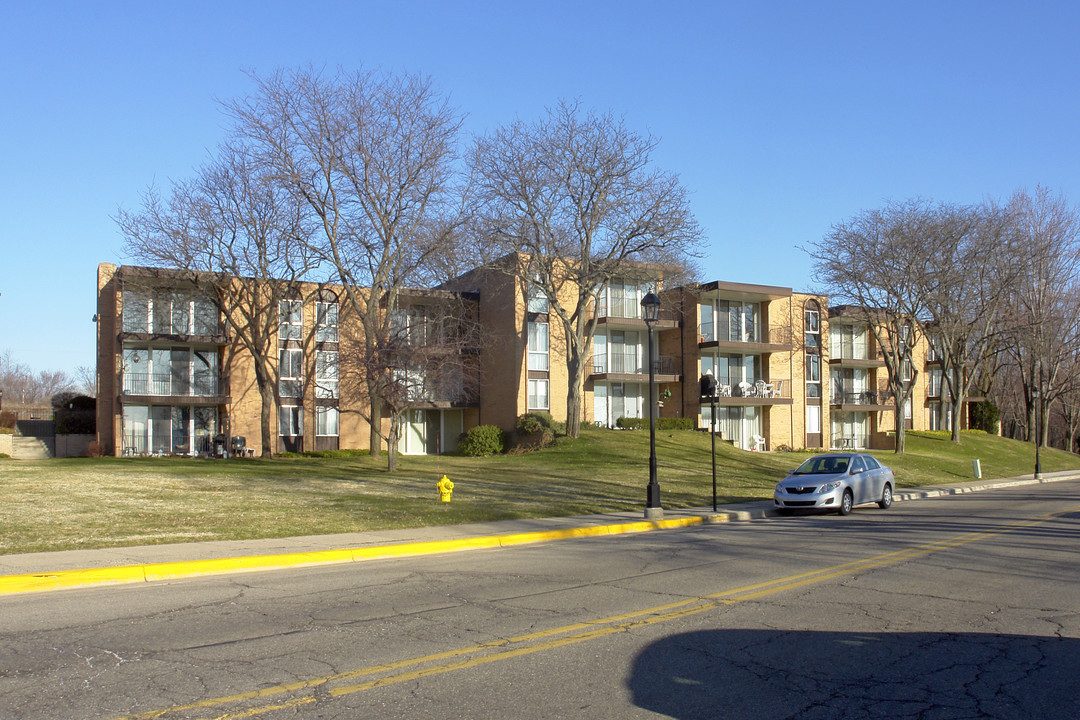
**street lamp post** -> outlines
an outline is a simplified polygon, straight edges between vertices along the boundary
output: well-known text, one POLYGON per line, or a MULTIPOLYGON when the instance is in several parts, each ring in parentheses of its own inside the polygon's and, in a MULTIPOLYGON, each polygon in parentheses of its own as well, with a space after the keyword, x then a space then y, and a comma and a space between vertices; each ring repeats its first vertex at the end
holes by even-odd
POLYGON ((650 292, 641 300, 642 316, 648 328, 649 407, 648 405, 650 442, 649 473, 649 483, 647 489, 647 499, 645 511, 645 519, 658 519, 663 517, 663 510, 660 498, 660 489, 657 478, 657 461, 655 447, 655 372, 653 354, 653 326, 659 318, 660 301, 656 294, 650 292))
POLYGON ((1035 403, 1035 423, 1035 466, 1034 479, 1039 480, 1043 478, 1040 459, 1041 431, 1041 409, 1040 405, 1041 393, 1041 388, 1035 387, 1033 391, 1035 403))
POLYGON ((708 398, 710 405, 709 431, 711 444, 712 478, 712 501, 713 512, 717 512, 717 487, 715 441, 716 408, 717 382, 710 370, 700 379, 700 398, 708 398))

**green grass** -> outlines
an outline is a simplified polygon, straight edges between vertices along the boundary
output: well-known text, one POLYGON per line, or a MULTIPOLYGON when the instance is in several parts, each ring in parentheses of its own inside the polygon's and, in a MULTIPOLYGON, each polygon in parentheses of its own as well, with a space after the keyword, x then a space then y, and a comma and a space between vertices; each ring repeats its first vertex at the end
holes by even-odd
MULTIPOLYGON (((0 463, 0 554, 159 543, 319 534, 643 509, 648 472, 648 436, 647 432, 585 429, 577 440, 561 439, 556 446, 538 453, 480 458, 447 457, 400 457, 396 473, 385 472, 385 457, 339 453, 258 460, 205 460, 158 458, 99 458, 0 463), (456 483, 452 503, 440 503, 435 482, 444 473, 456 483)), ((943 433, 909 433, 906 454, 874 453, 894 469, 899 488, 972 479, 972 458, 980 458, 984 478, 1030 475, 1034 466, 1033 446, 972 431, 957 446, 943 433)), ((665 508, 710 506, 712 501, 709 437, 693 430, 657 432, 658 476, 665 508)), ((770 498, 775 482, 809 453, 753 453, 717 442, 718 501, 726 503, 770 498)), ((1055 450, 1041 451, 1043 471, 1080 468, 1079 456, 1055 450)))

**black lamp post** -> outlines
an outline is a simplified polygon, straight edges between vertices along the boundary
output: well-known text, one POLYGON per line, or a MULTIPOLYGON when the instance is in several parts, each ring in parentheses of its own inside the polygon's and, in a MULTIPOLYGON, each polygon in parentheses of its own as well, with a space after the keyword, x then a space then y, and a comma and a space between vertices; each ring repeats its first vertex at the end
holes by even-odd
POLYGON ((1041 480, 1043 476, 1041 469, 1040 455, 1041 435, 1041 409, 1040 405, 1041 393, 1041 387, 1035 387, 1033 391, 1035 403, 1035 424, 1035 466, 1034 479, 1041 480))
POLYGON ((657 462, 655 448, 655 373, 653 357, 653 326, 659 318, 660 300, 654 292, 650 292, 641 300, 642 316, 648 328, 649 408, 650 455, 649 462, 649 483, 647 489, 647 501, 645 511, 645 519, 663 518, 663 513, 660 498, 660 489, 657 479, 657 462))
POLYGON ((716 413, 716 402, 718 383, 710 370, 700 378, 700 397, 703 399, 707 398, 710 403, 710 411, 709 431, 711 443, 712 477, 712 501, 713 512, 717 512, 717 487, 715 441, 716 413))

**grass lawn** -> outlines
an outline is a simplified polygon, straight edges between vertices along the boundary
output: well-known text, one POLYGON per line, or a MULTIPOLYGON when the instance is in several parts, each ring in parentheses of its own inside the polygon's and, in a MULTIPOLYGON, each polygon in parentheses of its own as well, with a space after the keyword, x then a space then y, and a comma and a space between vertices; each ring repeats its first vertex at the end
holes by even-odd
MULTIPOLYGON (((0 460, 0 554, 206 540, 279 537, 643 509, 648 475, 648 433, 584 428, 578 440, 564 439, 555 447, 537 453, 484 458, 401 456, 395 474, 385 472, 386 457, 206 460, 167 458, 114 458, 29 461, 0 460), (435 483, 443 473, 456 483, 451 504, 439 502, 435 483)), ((984 479, 1032 474, 1035 450, 1028 444, 973 432, 964 434, 958 447, 944 433, 908 433, 907 452, 901 457, 890 452, 874 453, 894 468, 899 488, 972 479, 972 458, 980 458, 984 479)), ((691 431, 657 432, 658 476, 666 508, 711 506, 712 499, 709 435, 691 431)), ((771 498, 774 483, 811 453, 753 453, 717 442, 718 502, 727 503, 771 498)), ((1080 456, 1055 450, 1040 452, 1044 472, 1080 468, 1080 456)))

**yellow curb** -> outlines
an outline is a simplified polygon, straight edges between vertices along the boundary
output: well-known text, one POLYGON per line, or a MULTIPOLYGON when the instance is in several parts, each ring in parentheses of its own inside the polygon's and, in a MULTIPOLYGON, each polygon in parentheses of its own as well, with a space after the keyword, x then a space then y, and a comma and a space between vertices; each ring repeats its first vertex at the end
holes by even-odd
POLYGON ((703 517, 691 516, 678 518, 510 534, 346 549, 238 557, 208 560, 186 561, 60 571, 48 573, 0 576, 0 595, 92 586, 146 582, 238 572, 289 568, 441 553, 474 549, 488 549, 557 540, 687 527, 704 523, 703 517))

